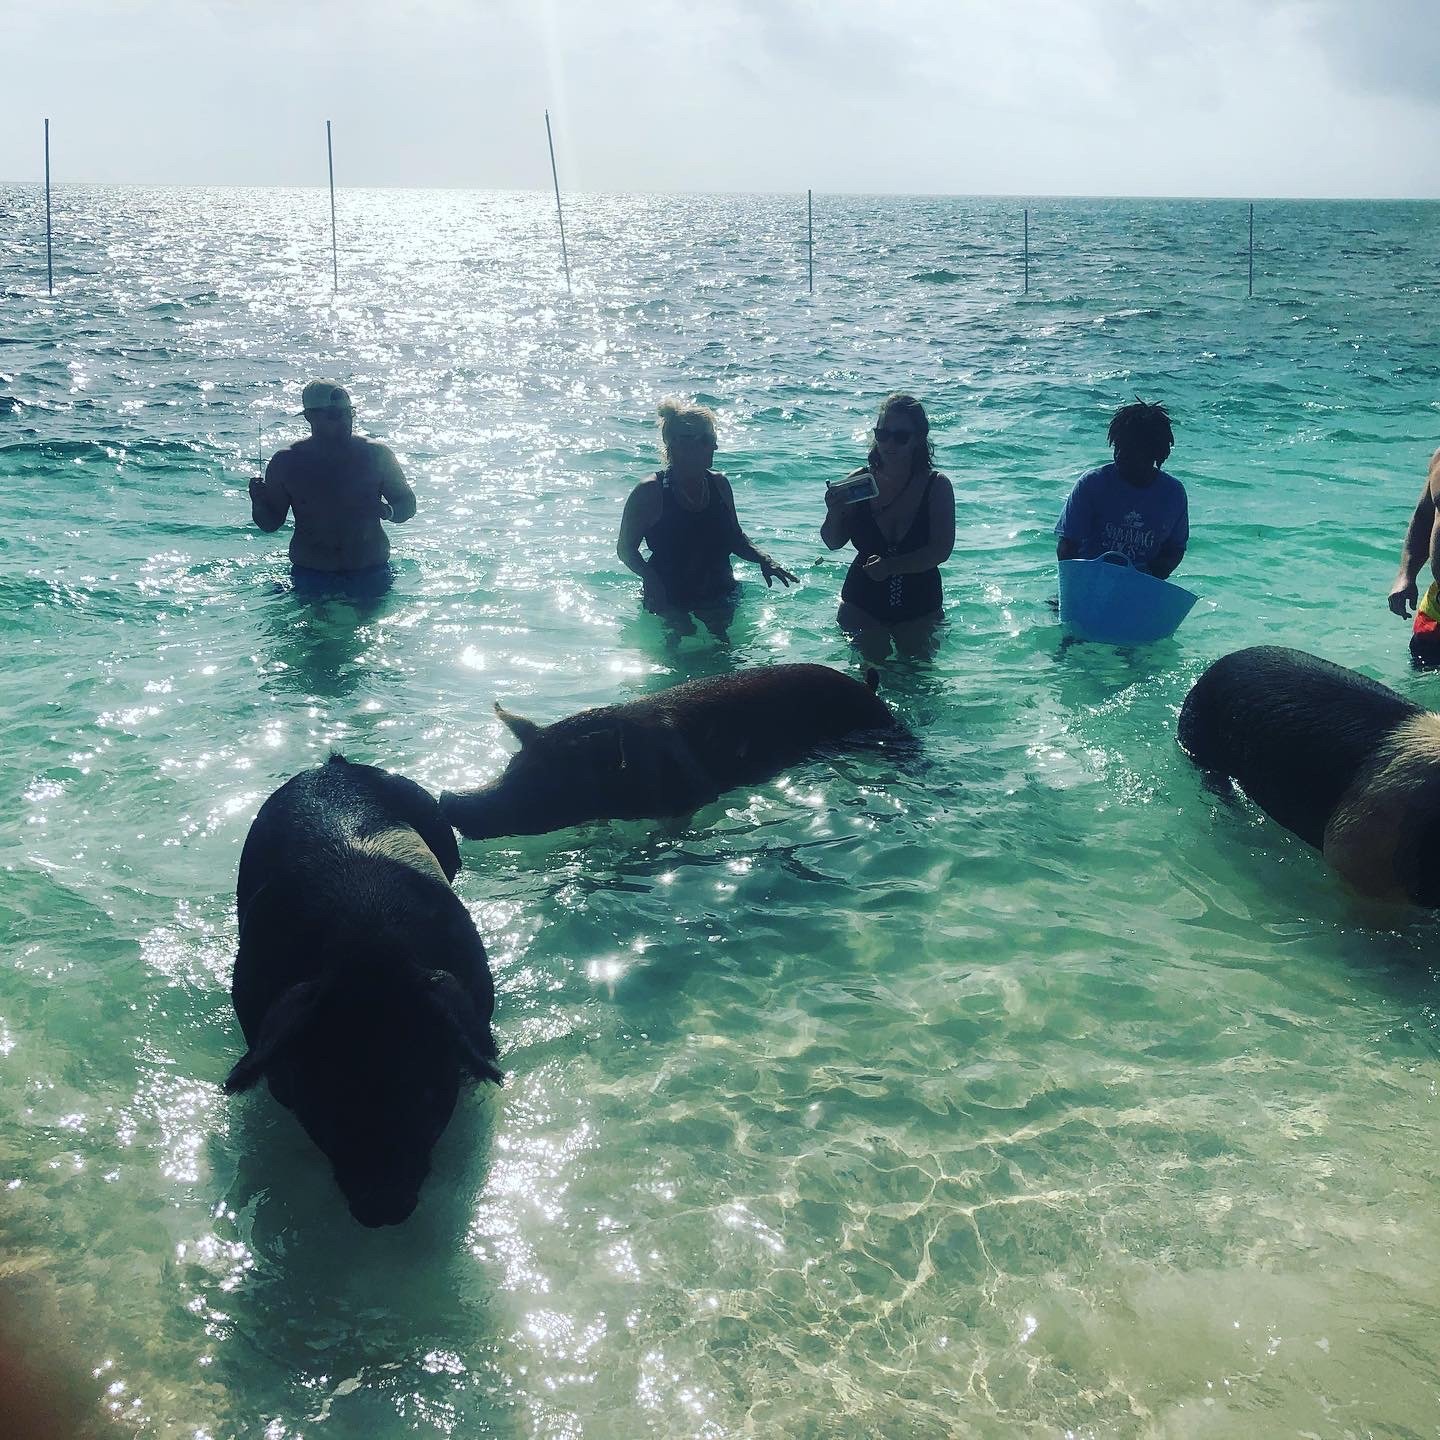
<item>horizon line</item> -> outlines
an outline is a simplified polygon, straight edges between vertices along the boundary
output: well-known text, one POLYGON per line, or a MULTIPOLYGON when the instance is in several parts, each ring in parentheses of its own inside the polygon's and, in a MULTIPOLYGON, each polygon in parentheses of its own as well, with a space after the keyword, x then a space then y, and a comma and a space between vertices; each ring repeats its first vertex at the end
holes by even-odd
MULTIPOLYGON (((1312 203, 1435 203, 1440 195, 1360 195, 1223 193, 1060 192, 835 190, 812 190, 811 194, 842 198, 960 199, 981 200, 1142 200, 1312 203)), ((191 190, 200 189, 249 190, 329 190, 327 182, 223 182, 68 179, 59 183, 52 178, 51 188, 100 187, 191 190)), ((710 196, 719 197, 786 196, 805 197, 807 189, 767 189, 743 190, 715 189, 631 189, 566 187, 560 193, 581 196, 710 196)), ((445 191, 516 194, 520 193, 551 194, 549 186, 443 184, 336 184, 336 191, 445 191)), ((0 179, 0 186, 46 188, 42 179, 0 179)))

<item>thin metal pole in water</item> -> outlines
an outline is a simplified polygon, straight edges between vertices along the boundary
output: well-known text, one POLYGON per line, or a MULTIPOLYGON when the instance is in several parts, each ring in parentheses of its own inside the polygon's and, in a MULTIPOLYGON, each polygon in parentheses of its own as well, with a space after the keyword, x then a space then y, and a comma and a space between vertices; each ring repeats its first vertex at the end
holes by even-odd
POLYGON ((332 277, 334 290, 338 292, 338 250, 336 228, 336 215, 332 135, 331 120, 326 120, 327 145, 327 157, 329 170, 330 203, 332 222, 332 277))
POLYGON ((545 113, 545 119, 556 201, 562 251, 562 258, 567 284, 567 292, 571 291, 571 282, 561 203, 550 118, 547 109, 545 113))
POLYGON ((813 191, 807 188, 807 225, 809 293, 814 294, 813 253, 813 191))
POLYGON ((1249 205, 1249 274, 1247 294, 1253 298, 1254 246, 1254 205, 1252 201, 1249 205))
POLYGON ((1023 293, 1028 294, 1029 249, 1028 244, 1028 206, 1024 211, 1024 270, 1023 293))
POLYGON ((50 147, 49 141, 50 122, 47 117, 44 121, 44 147, 46 214, 47 274, 48 293, 53 296, 53 256, 51 194, 50 147))

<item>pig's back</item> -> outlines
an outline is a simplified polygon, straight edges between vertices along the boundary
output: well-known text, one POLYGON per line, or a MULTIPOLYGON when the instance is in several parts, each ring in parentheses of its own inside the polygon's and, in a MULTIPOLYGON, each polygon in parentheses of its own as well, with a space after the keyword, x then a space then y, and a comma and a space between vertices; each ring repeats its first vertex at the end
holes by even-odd
POLYGON ((1365 676, 1309 654, 1284 647, 1262 646, 1235 652, 1216 661, 1203 673, 1183 703, 1177 733, 1181 745, 1198 765, 1233 778, 1272 817, 1318 849, 1323 843, 1326 823, 1362 767, 1375 756, 1377 748, 1400 723, 1424 712, 1399 694, 1365 676))
POLYGON ((683 735, 698 758, 729 784, 753 783, 801 759, 821 746, 861 732, 891 729, 895 723, 886 705, 864 684, 824 665, 796 664, 761 668, 688 682, 654 697, 666 718, 683 735))

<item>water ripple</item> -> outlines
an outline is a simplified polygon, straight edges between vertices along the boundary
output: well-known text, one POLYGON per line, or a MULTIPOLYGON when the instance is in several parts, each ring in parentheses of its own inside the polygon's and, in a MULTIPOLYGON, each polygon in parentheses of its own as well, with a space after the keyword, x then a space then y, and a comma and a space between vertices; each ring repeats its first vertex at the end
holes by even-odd
MULTIPOLYGON (((12 1252, 53 1281, 57 1310, 83 1316, 98 1401, 139 1433, 569 1436, 1176 1435, 1426 1428, 1434 1417, 1434 1074, 1440 1039, 1431 922, 1360 907, 1254 807, 1210 795, 1173 746, 1174 715, 1200 667, 1223 649, 1277 639, 1320 651, 1420 696, 1382 590, 1430 450, 1440 349, 1423 297, 1433 205, 1257 205, 1256 298, 1245 299, 1245 207, 1221 202, 1030 201, 1030 294, 1021 296, 1020 202, 856 196, 816 207, 816 294, 806 290, 803 202, 790 197, 573 197, 574 295, 566 295, 545 194, 342 191, 340 294, 330 291, 328 207, 319 191, 63 190, 54 299, 19 240, 4 241, 0 470, 12 500, 0 587, 13 641, 6 665, 0 1011, 0 1212, 12 1252), (469 846, 458 886, 491 951, 509 1084, 461 1102, 413 1221, 372 1236, 339 1219, 331 1177, 292 1119, 262 1094, 231 1104, 218 1087, 241 1042, 227 998, 238 848, 264 795, 335 747, 442 789, 497 774, 510 750, 492 702, 546 719, 746 665, 801 658, 860 668, 832 621, 843 564, 819 545, 820 486, 862 459, 878 396, 901 387, 924 397, 960 504, 939 658, 885 665, 881 691, 920 738, 915 751, 825 756, 668 827, 625 823, 469 846), (1182 578, 1209 600, 1173 642, 1133 653, 1058 644, 1051 525, 1073 476, 1102 458, 1108 413, 1137 392, 1171 404, 1196 530, 1182 578), (245 477, 295 433, 299 387, 334 373, 413 478, 421 511, 394 535, 399 583, 378 603, 302 602, 289 589, 282 539, 249 528, 245 477), (628 489, 658 466, 654 405, 672 392, 712 404, 743 521, 803 582, 767 593, 750 572, 729 641, 667 635, 614 560, 614 525, 628 489)), ((8 186, 0 207, 33 227, 37 190, 8 186)))

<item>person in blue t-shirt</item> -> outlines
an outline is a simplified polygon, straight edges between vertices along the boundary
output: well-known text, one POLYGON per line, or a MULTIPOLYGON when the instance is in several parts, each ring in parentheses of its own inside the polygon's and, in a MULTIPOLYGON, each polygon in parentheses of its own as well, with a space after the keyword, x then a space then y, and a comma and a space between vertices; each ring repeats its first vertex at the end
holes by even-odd
POLYGON ((1082 476, 1070 493, 1056 525, 1058 559, 1093 559, 1108 552, 1123 552, 1136 567, 1164 580, 1182 561, 1188 541, 1188 505, 1184 485, 1160 468, 1172 451, 1174 440, 1170 419, 1163 405, 1138 401, 1115 412, 1107 435, 1115 460, 1082 476))

